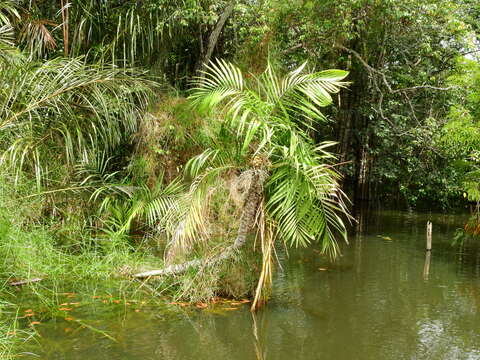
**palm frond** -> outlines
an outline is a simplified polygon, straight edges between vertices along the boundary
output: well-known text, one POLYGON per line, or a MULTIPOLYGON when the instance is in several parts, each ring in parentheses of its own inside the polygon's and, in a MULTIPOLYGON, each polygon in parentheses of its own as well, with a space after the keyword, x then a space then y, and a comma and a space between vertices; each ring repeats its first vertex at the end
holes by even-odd
POLYGON ((185 17, 191 16, 190 8, 197 6, 197 1, 162 0, 161 5, 156 1, 124 1, 120 2, 91 0, 80 0, 75 2, 69 10, 70 24, 73 33, 71 47, 73 56, 86 53, 98 60, 106 60, 120 66, 135 65, 142 61, 149 61, 158 55, 158 50, 172 44, 183 31, 188 31, 185 27, 185 17))
POLYGON ((167 218, 177 212, 178 200, 179 196, 183 193, 184 188, 182 183, 177 179, 164 186, 161 177, 153 189, 151 189, 146 186, 142 186, 137 189, 133 195, 132 200, 132 205, 129 210, 127 218, 124 225, 119 232, 126 232, 130 229, 131 225, 134 220, 143 220, 151 228, 162 227, 161 223, 166 223, 171 220, 167 218))
POLYGON ((266 186, 267 200, 266 208, 269 215, 278 225, 278 236, 288 243, 293 246, 305 246, 314 241, 321 241, 323 251, 334 257, 338 253, 337 234, 346 239, 346 232, 344 222, 338 214, 346 214, 346 208, 343 202, 343 196, 338 183, 340 176, 327 162, 333 156, 324 150, 328 143, 314 149, 300 138, 291 148, 279 146, 273 156, 274 160, 272 174, 266 186))
POLYGON ((0 26, 0 46, 4 47, 12 47, 14 44, 14 35, 13 28, 9 25, 2 25, 4 26, 0 26))
POLYGON ((162 175, 152 189, 145 185, 139 186, 127 186, 123 189, 121 185, 116 183, 105 185, 102 191, 99 187, 90 199, 94 200, 98 200, 100 191, 104 197, 99 208, 99 212, 107 214, 115 219, 114 227, 117 234, 128 234, 131 230, 135 222, 137 228, 147 228, 162 231, 167 230, 168 225, 179 219, 173 218, 180 212, 178 208, 185 189, 183 184, 178 178, 167 185, 164 185, 162 175), (123 190, 122 194, 119 190, 123 190))
POLYGON ((11 26, 13 20, 21 18, 20 17, 18 10, 18 5, 16 1, 8 0, 2 0, 0 3, 0 27, 7 26, 11 26))
POLYGON ((229 105, 234 109, 239 109, 245 100, 243 77, 240 69, 232 64, 225 61, 217 59, 216 61, 211 61, 202 72, 203 76, 196 78, 191 97, 192 105, 197 106, 200 110, 211 109, 216 107, 224 101, 228 99, 227 106, 229 105))
POLYGON ((342 81, 349 73, 341 70, 330 70, 313 73, 304 73, 306 63, 289 73, 282 79, 274 70, 272 65, 268 64, 267 69, 257 80, 257 91, 247 85, 242 78, 242 74, 239 68, 234 65, 223 60, 211 61, 202 77, 197 78, 190 98, 194 106, 204 109, 220 108, 221 112, 226 114, 239 137, 244 137, 244 151, 249 147, 255 137, 263 137, 271 133, 270 129, 275 128, 282 124, 288 127, 300 125, 304 127, 310 127, 316 122, 326 120, 319 108, 332 104, 332 98, 330 94, 336 93, 348 83, 342 81))
POLYGON ((41 63, 26 59, 19 55, 16 63, 9 63, 0 74, 0 86, 5 90, 0 95, 0 132, 6 141, 7 146, 1 160, 6 161, 18 171, 27 168, 34 169, 39 182, 46 170, 47 164, 52 162, 53 157, 60 162, 73 165, 80 156, 94 148, 100 152, 112 153, 122 141, 127 141, 136 128, 139 116, 146 107, 149 100, 151 83, 141 79, 141 75, 134 72, 129 73, 119 69, 85 65, 81 59, 58 59, 41 63))

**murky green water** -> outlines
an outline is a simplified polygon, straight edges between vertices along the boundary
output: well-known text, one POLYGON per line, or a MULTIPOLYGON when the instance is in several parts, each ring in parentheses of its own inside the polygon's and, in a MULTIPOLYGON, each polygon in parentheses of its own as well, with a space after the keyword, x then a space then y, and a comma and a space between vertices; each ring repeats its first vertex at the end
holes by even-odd
POLYGON ((84 309, 80 307, 72 316, 98 329, 106 330, 116 341, 110 339, 75 322, 58 319, 38 327, 41 337, 33 352, 45 359, 262 359, 282 360, 321 359, 480 359, 480 249, 475 243, 451 247, 450 242, 455 229, 461 222, 460 217, 448 216, 420 215, 393 212, 372 215, 365 234, 351 239, 351 245, 343 247, 343 257, 333 265, 312 250, 292 252, 288 259, 282 254, 283 269, 277 272, 274 299, 254 317, 248 310, 248 305, 238 306, 224 305, 224 309, 167 311, 157 308, 142 308, 135 304, 114 308, 107 312, 90 307, 84 309), (429 273, 425 275, 425 221, 433 220, 434 240, 429 273))

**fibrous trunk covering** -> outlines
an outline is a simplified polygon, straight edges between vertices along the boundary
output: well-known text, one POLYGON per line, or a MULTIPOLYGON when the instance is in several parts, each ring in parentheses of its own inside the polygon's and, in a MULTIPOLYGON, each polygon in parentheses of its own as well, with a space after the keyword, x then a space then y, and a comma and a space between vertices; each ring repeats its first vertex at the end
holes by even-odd
POLYGON ((254 226, 256 218, 257 211, 261 203, 263 194, 263 183, 266 176, 264 171, 255 169, 246 172, 251 178, 249 182, 249 186, 244 199, 237 236, 233 244, 229 246, 219 255, 213 258, 207 259, 196 259, 179 264, 172 265, 162 269, 143 272, 133 275, 137 278, 146 278, 156 276, 177 275, 183 273, 192 267, 209 266, 213 265, 230 257, 240 248, 246 243, 247 236, 254 226))

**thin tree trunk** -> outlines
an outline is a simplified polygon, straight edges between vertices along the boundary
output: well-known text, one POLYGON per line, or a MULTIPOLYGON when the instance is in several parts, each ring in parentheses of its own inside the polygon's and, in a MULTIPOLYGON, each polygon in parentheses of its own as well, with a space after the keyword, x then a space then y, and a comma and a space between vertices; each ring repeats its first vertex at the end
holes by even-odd
MULTIPOLYGON (((219 38, 226 21, 229 18, 233 11, 235 3, 236 2, 232 0, 226 7, 220 17, 214 29, 211 33, 208 40, 207 50, 206 50, 205 54, 201 54, 201 59, 198 64, 197 69, 199 70, 203 70, 205 65, 209 63, 210 60, 219 38)), ((201 48, 203 52, 203 44, 201 44, 201 48)))
POLYGON ((357 170, 355 196, 355 201, 368 201, 370 195, 368 190, 369 188, 370 159, 369 152, 369 138, 367 135, 365 142, 361 145, 357 161, 357 170))
POLYGON ((200 59, 203 59, 204 55, 204 51, 203 36, 203 24, 200 24, 199 27, 199 36, 200 54, 200 59))
POLYGON ((203 265, 210 266, 227 259, 234 255, 236 250, 244 246, 248 234, 254 226, 256 214, 262 200, 263 190, 263 181, 264 177, 261 170, 252 170, 252 177, 249 188, 245 197, 237 236, 233 244, 229 246, 219 255, 210 259, 196 259, 179 264, 169 266, 163 269, 149 271, 138 273, 132 276, 139 278, 147 278, 155 276, 177 275, 183 273, 193 267, 199 267, 203 265))
POLYGON ((64 0, 61 0, 61 4, 62 24, 63 34, 64 52, 64 56, 67 57, 69 53, 69 22, 68 5, 68 1, 66 5, 65 6, 64 0))
POLYGON ((355 102, 352 98, 356 95, 346 92, 341 95, 341 102, 339 108, 338 122, 339 126, 337 134, 338 144, 339 163, 344 163, 348 158, 348 151, 351 145, 351 138, 352 118, 354 115, 355 108, 350 105, 355 102))

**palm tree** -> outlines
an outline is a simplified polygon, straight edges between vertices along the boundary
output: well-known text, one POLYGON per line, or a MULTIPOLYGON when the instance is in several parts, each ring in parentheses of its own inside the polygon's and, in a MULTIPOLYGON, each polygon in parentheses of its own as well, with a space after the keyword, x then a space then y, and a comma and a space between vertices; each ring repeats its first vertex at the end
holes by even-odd
MULTIPOLYGON (((250 233, 255 229, 260 242, 263 255, 263 264, 253 308, 258 305, 264 289, 270 285, 272 272, 273 246, 278 239, 292 247, 306 246, 315 241, 320 242, 322 251, 334 257, 338 254, 337 235, 346 240, 346 230, 341 215, 348 216, 339 184, 340 176, 331 164, 335 158, 327 149, 332 143, 315 144, 309 135, 314 131, 316 123, 326 121, 319 109, 332 103, 331 94, 336 92, 347 83, 342 81, 347 75, 346 71, 332 70, 310 73, 305 72, 306 63, 281 78, 270 64, 262 75, 248 82, 238 67, 221 59, 210 64, 197 82, 190 98, 194 106, 211 113, 218 123, 219 135, 224 140, 215 142, 213 147, 190 160, 186 167, 186 176, 192 179, 189 208, 183 212, 182 225, 183 236, 176 236, 174 240, 180 243, 196 239, 204 221, 201 215, 209 205, 212 189, 216 189, 220 179, 233 171, 238 174, 234 182, 240 196, 241 212, 236 239, 226 250, 209 262, 224 260, 245 244, 250 233)), ((138 274, 139 277, 177 273, 201 264, 199 259, 184 264, 174 265, 162 270, 138 274)))
POLYGON ((86 65, 82 58, 68 59, 56 59, 43 62, 37 62, 10 47, 7 52, 0 47, 0 117, 0 146, 2 150, 1 163, 9 165, 19 174, 23 169, 35 175, 39 187, 47 181, 49 172, 64 165, 71 169, 87 157, 100 153, 105 153, 107 157, 114 156, 124 142, 128 142, 136 129, 139 119, 146 107, 151 93, 150 82, 142 79, 142 74, 124 69, 118 69, 112 66, 86 65))

